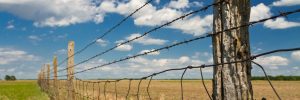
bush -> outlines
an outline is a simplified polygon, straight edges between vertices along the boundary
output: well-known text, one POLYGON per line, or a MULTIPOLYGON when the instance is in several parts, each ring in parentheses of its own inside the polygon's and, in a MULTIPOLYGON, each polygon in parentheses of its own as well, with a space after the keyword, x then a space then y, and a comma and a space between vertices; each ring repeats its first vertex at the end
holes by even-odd
POLYGON ((5 78, 5 80, 9 81, 13 81, 17 79, 16 78, 14 75, 8 76, 10 75, 6 75, 5 78))

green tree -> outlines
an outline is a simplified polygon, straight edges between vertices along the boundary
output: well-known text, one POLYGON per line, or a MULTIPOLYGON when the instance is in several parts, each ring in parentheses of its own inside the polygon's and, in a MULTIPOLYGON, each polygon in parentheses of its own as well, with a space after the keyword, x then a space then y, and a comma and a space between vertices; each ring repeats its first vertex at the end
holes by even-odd
POLYGON ((8 76, 10 75, 6 75, 5 78, 5 80, 9 81, 13 81, 17 79, 16 78, 14 75, 8 76))
POLYGON ((12 78, 8 75, 5 75, 5 80, 10 80, 12 78))

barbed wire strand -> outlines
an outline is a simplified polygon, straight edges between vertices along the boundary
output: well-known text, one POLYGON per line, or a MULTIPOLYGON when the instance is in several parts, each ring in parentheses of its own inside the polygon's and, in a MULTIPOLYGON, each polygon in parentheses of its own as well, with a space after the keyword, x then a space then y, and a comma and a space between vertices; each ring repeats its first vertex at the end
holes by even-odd
POLYGON ((135 11, 131 13, 126 17, 112 27, 101 35, 102 36, 97 37, 95 40, 90 43, 89 43, 81 49, 80 50, 76 52, 72 55, 71 56, 66 58, 61 62, 57 65, 59 66, 61 65, 68 60, 70 58, 78 54, 79 54, 88 48, 92 45, 96 43, 97 41, 98 40, 103 38, 117 28, 123 23, 136 13, 143 8, 152 2, 154 0, 148 0, 147 2, 138 8, 139 9, 133 10, 135 11))
POLYGON ((125 99, 128 100, 128 97, 130 92, 131 82, 133 80, 129 80, 129 82, 128 91, 125 99))
POLYGON ((139 83, 138 84, 137 96, 137 100, 139 100, 139 92, 141 83, 143 79, 140 79, 139 83))
MULTIPOLYGON (((221 63, 211 64, 206 65, 204 64, 197 66, 190 66, 179 68, 173 68, 164 70, 154 73, 151 74, 147 76, 145 76, 141 78, 128 78, 116 79, 112 81, 108 81, 111 82, 118 82, 122 80, 135 80, 146 79, 150 77, 156 76, 163 73, 171 71, 184 70, 189 68, 190 69, 198 68, 202 67, 200 68, 213 67, 218 66, 223 64, 227 64, 238 63, 247 61, 257 59, 255 58, 259 57, 275 53, 283 52, 298 51, 300 50, 300 47, 296 47, 296 48, 278 49, 266 52, 261 53, 256 55, 254 55, 248 58, 236 61, 228 62, 221 63)), ((97 83, 106 82, 104 81, 97 81, 97 83)), ((90 82, 92 81, 88 81, 86 82, 90 82)))
POLYGON ((181 85, 181 100, 184 100, 183 85, 183 79, 185 72, 186 74, 187 69, 184 69, 184 70, 181 77, 180 81, 181 85))
MULTIPOLYGON (((167 46, 156 49, 146 52, 142 53, 127 57, 107 63, 101 65, 86 69, 73 73, 72 72, 71 75, 72 75, 84 72, 95 69, 101 67, 102 67, 116 63, 124 61, 135 58, 141 56, 147 55, 151 53, 157 52, 163 50, 168 49, 184 44, 198 40, 202 39, 225 32, 237 29, 243 27, 251 26, 258 23, 264 22, 268 20, 277 18, 283 16, 285 16, 299 12, 300 12, 300 9, 298 9, 296 10, 290 11, 279 14, 268 18, 263 19, 256 21, 248 22, 250 23, 239 26, 227 29, 224 29, 224 31, 221 31, 213 33, 206 33, 206 35, 202 36, 200 36, 187 40, 172 44, 172 45, 167 46)), ((56 77, 61 77, 65 76, 70 75, 70 74, 65 74, 67 75, 62 75, 56 77)))
POLYGON ((266 78, 274 93, 275 93, 279 100, 282 100, 278 93, 272 84, 265 70, 262 65, 259 64, 254 61, 251 62, 253 63, 262 69, 263 72, 265 77, 266 78))
POLYGON ((208 90, 204 82, 204 80, 202 72, 202 67, 198 68, 200 69, 201 80, 204 88, 210 100, 212 100, 212 98, 208 91, 208 90))
POLYGON ((206 10, 210 7, 218 4, 222 2, 216 2, 218 3, 214 3, 206 6, 188 13, 176 18, 177 19, 174 19, 159 26, 151 29, 143 34, 134 38, 123 42, 118 44, 113 47, 106 50, 91 57, 76 64, 72 66, 70 66, 66 68, 62 69, 57 72, 60 72, 66 70, 70 67, 74 67, 89 61, 90 60, 91 60, 102 55, 107 53, 123 45, 127 44, 143 37, 155 31, 171 24, 181 19, 183 19, 189 16, 199 12, 201 11, 205 11, 206 10))
POLYGON ((152 76, 151 76, 147 86, 147 93, 150 100, 152 100, 151 95, 150 97, 149 89, 151 82, 152 78, 154 77, 152 76))
MULTIPOLYGON (((228 62, 220 64, 219 62, 219 64, 215 64, 205 65, 204 64, 199 66, 189 66, 181 68, 177 68, 164 70, 156 73, 151 74, 151 75, 140 78, 141 79, 145 79, 149 77, 151 77, 150 81, 148 82, 151 83, 150 82, 152 79, 152 77, 157 75, 160 74, 170 71, 181 70, 185 70, 195 68, 199 68, 212 67, 220 65, 225 64, 237 63, 251 60, 256 59, 258 57, 267 55, 279 52, 297 51, 300 50, 300 47, 296 48, 292 48, 284 49, 279 49, 267 52, 262 53, 255 55, 251 56, 250 58, 238 61, 228 62)), ((119 82, 117 81, 128 79, 129 81, 129 87, 128 92, 126 98, 128 98, 129 93, 131 84, 131 80, 136 80, 138 79, 122 78, 124 79, 119 79, 113 82, 119 82)), ((148 90, 148 96, 149 94, 149 87, 150 83, 149 85, 148 83, 147 92, 148 90)), ((89 95, 85 96, 86 97, 89 95)), ((150 95, 149 97, 151 98, 150 95)), ((181 81, 182 83, 182 80, 181 81)))

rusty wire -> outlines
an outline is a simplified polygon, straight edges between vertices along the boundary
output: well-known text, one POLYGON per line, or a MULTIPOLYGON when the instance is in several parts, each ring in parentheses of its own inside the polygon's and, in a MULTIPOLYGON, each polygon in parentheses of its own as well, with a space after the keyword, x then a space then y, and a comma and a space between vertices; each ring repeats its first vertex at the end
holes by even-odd
POLYGON ((253 63, 262 69, 263 72, 265 77, 267 80, 273 91, 276 95, 279 100, 282 100, 278 93, 272 84, 265 70, 262 65, 259 64, 254 61, 251 62, 253 63))
POLYGON ((70 67, 74 67, 89 61, 90 60, 91 60, 102 55, 107 53, 121 46, 129 43, 139 39, 157 30, 167 26, 177 21, 185 18, 189 16, 202 11, 206 11, 209 7, 216 5, 223 2, 216 2, 218 3, 214 3, 206 6, 188 13, 174 19, 161 25, 157 27, 153 28, 146 32, 141 35, 129 40, 123 42, 118 44, 118 45, 113 46, 113 47, 106 50, 91 57, 76 64, 72 66, 70 66, 66 68, 59 70, 57 71, 60 72, 66 70, 70 67))
POLYGON ((144 56, 149 54, 152 53, 157 52, 163 50, 169 49, 183 44, 187 44, 187 43, 202 39, 225 32, 241 28, 242 27, 246 27, 251 26, 255 24, 264 22, 268 20, 274 19, 280 17, 285 16, 296 13, 300 12, 300 9, 295 10, 281 13, 277 15, 267 18, 256 21, 249 22, 248 24, 240 25, 242 26, 233 27, 228 29, 224 29, 223 31, 211 33, 207 33, 203 36, 199 36, 191 39, 182 41, 177 43, 156 49, 146 52, 123 58, 110 62, 97 66, 90 68, 79 71, 69 74, 57 76, 57 77, 61 77, 65 76, 72 75, 85 72, 91 70, 101 67, 107 66, 113 64, 124 61, 135 58, 140 56, 144 56))
POLYGON ((208 90, 204 82, 204 80, 202 72, 202 67, 198 68, 200 69, 201 80, 205 90, 207 94, 210 99, 211 100, 212 100, 212 98, 208 91, 208 90))
POLYGON ((130 92, 131 82, 133 80, 129 80, 129 84, 128 89, 126 96, 125 100, 126 99, 127 100, 130 92))
POLYGON ((60 66, 70 58, 78 54, 79 54, 85 50, 89 47, 97 42, 97 40, 104 38, 106 35, 110 33, 117 28, 123 23, 136 13, 143 8, 152 2, 154 0, 148 0, 147 2, 135 10, 126 17, 112 27, 101 35, 102 36, 97 37, 95 40, 90 43, 89 43, 81 49, 80 50, 76 52, 72 55, 66 58, 61 62, 57 65, 60 66))

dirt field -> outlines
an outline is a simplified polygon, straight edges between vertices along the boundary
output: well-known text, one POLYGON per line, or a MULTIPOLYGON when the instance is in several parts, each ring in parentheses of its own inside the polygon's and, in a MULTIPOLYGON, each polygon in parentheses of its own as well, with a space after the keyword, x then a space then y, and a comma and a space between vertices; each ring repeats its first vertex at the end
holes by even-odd
MULTIPOLYGON (((91 83, 75 82, 75 88, 77 92, 76 98, 80 98, 80 100, 87 99, 98 99, 104 100, 106 96, 106 100, 115 100, 116 95, 115 92, 115 83, 107 83, 104 93, 104 83, 91 83), (89 98, 85 97, 88 96, 89 98)), ((181 99, 181 94, 180 81, 176 80, 152 80, 149 91, 150 93, 150 97, 154 100, 177 100, 181 99)), ((300 81, 272 81, 275 87, 283 100, 300 100, 300 81)), ((209 99, 202 84, 199 80, 185 80, 183 86, 184 92, 183 90, 185 100, 207 100, 209 99)), ((278 98, 276 96, 267 82, 268 81, 253 81, 254 95, 255 99, 259 100, 263 97, 267 98, 267 100, 274 100, 278 98)), ((129 81, 122 81, 117 84, 117 94, 118 100, 125 100, 126 96, 128 92, 129 81)), ((149 80, 144 80, 141 84, 139 95, 140 100, 148 100, 149 98, 147 92, 147 87, 149 80)), ((136 100, 137 98, 137 91, 138 81, 132 81, 129 93, 128 98, 136 100)), ((208 88, 210 95, 212 92, 212 86, 211 81, 205 81, 208 88)), ((66 86, 62 84, 65 82, 61 82, 59 86, 66 86)), ((60 89, 61 93, 65 89, 60 89)), ((62 95, 66 95, 64 92, 62 95)), ((61 87, 64 88, 66 87, 61 87)))

